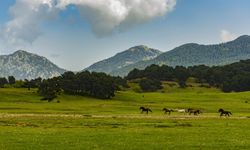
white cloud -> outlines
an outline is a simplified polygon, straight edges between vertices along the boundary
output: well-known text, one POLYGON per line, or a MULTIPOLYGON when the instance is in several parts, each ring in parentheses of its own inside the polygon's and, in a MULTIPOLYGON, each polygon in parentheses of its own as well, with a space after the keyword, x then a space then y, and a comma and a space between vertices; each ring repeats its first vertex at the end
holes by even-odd
POLYGON ((67 9, 67 6, 71 5, 75 5, 78 9, 81 14, 82 18, 87 20, 90 24, 94 33, 98 36, 104 36, 112 33, 116 31, 125 30, 136 25, 144 23, 153 19, 157 17, 163 16, 173 9, 176 4, 176 0, 16 0, 15 5, 10 8, 10 12, 12 19, 8 22, 5 25, 1 30, 4 40, 11 44, 17 44, 26 42, 31 43, 39 37, 42 32, 40 26, 45 22, 58 16, 58 13, 67 9))
POLYGON ((222 41, 222 42, 226 42, 231 41, 235 39, 236 39, 236 35, 235 35, 229 31, 227 30, 221 30, 220 37, 222 41))

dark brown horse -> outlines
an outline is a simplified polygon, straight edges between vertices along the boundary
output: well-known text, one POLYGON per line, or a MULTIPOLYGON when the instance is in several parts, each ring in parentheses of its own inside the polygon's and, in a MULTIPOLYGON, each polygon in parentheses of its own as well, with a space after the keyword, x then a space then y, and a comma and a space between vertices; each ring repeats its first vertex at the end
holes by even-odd
POLYGON ((167 112, 169 116, 170 115, 172 111, 173 113, 174 111, 175 110, 165 108, 164 107, 162 111, 165 111, 165 115, 167 112))
POLYGON ((140 107, 141 113, 146 112, 148 115, 148 112, 152 112, 152 110, 150 108, 140 107))
POLYGON ((233 114, 229 111, 226 111, 221 108, 221 109, 218 110, 219 114, 220 112, 220 117, 224 115, 229 117, 229 116, 233 114))
POLYGON ((194 109, 188 109, 189 115, 193 114, 196 115, 200 114, 201 112, 201 111, 197 109, 198 110, 194 109))

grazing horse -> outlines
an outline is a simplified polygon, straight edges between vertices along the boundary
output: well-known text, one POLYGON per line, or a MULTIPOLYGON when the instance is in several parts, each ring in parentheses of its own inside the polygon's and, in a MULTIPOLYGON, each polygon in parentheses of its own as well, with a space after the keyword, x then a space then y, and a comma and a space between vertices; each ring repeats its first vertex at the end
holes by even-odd
POLYGON ((150 108, 140 107, 141 113, 146 112, 148 115, 148 112, 152 112, 152 110, 150 108))
POLYGON ((197 115, 201 113, 201 111, 199 110, 192 109, 188 109, 188 111, 190 116, 193 112, 194 115, 197 115))
POLYGON ((164 109, 161 111, 165 111, 165 115, 167 112, 169 116, 171 113, 171 112, 174 112, 172 109, 162 108, 164 109))
POLYGON ((219 109, 218 112, 220 113, 220 117, 224 115, 229 117, 229 116, 233 114, 229 111, 226 111, 222 109, 219 109))

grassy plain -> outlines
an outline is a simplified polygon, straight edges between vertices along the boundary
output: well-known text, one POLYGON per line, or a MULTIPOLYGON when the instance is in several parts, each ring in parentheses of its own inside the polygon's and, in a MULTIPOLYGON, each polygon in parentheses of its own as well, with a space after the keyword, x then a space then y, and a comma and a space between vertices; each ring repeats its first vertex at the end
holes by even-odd
POLYGON ((5 89, 0 89, 0 149, 8 150, 17 149, 89 149, 196 149, 250 149, 250 92, 234 93, 222 93, 219 89, 201 87, 194 85, 185 89, 180 89, 172 83, 165 83, 163 90, 152 93, 138 93, 139 89, 136 84, 131 84, 132 88, 117 92, 115 97, 111 100, 100 100, 88 97, 61 95, 57 99, 61 103, 41 101, 35 90, 9 88, 5 89), (203 113, 199 116, 192 116, 175 112, 169 116, 165 114, 161 111, 163 107, 172 108, 196 108, 201 109, 203 113), (222 108, 232 111, 233 114, 230 118, 218 117, 217 109, 222 108), (152 108, 153 112, 148 115, 139 113, 139 106, 146 106, 152 108))

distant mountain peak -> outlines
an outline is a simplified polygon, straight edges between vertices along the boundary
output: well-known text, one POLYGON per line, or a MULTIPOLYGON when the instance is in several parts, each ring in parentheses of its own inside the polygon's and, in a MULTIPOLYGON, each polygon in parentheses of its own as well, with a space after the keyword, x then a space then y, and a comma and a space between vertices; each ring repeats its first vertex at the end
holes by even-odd
POLYGON ((230 42, 239 41, 246 40, 250 40, 250 36, 248 35, 244 35, 240 36, 233 41, 230 42))
POLYGON ((86 70, 98 72, 112 73, 111 72, 117 69, 119 69, 128 65, 130 65, 140 61, 153 59, 154 58, 158 56, 158 55, 162 53, 158 50, 150 48, 144 45, 140 45, 129 48, 129 49, 116 54, 114 56, 104 60, 98 62, 85 69, 86 70))
POLYGON ((15 78, 20 79, 33 79, 39 77, 44 78, 48 78, 61 75, 65 70, 60 68, 51 62, 46 58, 32 53, 30 53, 24 50, 19 50, 9 55, 0 55, 0 77, 14 76, 15 78))
POLYGON ((22 49, 18 50, 12 53, 15 54, 33 54, 25 50, 20 50, 22 49))
POLYGON ((145 45, 139 45, 132 47, 127 50, 133 51, 136 50, 149 50, 151 49, 147 46, 145 45))
POLYGON ((210 45, 203 45, 194 43, 190 43, 182 45, 171 50, 161 54, 155 58, 147 61, 142 61, 126 66, 111 73, 113 75, 118 75, 123 76, 125 75, 135 68, 139 69, 143 69, 148 66, 152 64, 173 66, 183 66, 206 65, 211 66, 224 65, 229 64, 241 60, 250 59, 250 35, 243 35, 232 41, 225 43, 210 45))

